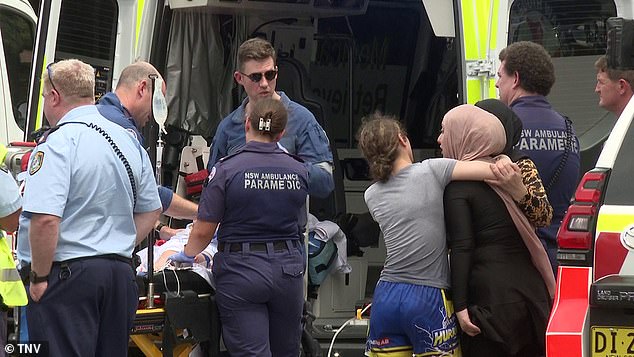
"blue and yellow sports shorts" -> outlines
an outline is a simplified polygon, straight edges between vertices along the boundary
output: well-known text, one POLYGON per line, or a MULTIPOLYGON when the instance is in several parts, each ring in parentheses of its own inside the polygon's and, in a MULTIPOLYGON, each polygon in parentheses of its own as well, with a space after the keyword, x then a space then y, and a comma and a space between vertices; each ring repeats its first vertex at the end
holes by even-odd
POLYGON ((375 290, 372 303, 368 339, 366 345, 366 351, 371 356, 388 356, 392 357, 409 356, 460 356, 457 322, 451 301, 447 300, 443 289, 420 285, 379 281, 375 290))

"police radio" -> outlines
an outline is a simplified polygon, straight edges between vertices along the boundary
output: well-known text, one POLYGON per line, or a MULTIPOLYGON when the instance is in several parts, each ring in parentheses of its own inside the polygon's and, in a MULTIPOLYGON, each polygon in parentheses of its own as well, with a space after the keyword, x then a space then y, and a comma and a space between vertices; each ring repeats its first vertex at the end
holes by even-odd
POLYGON ((617 17, 612 17, 607 19, 607 48, 606 55, 608 68, 620 70, 634 70, 634 20, 617 17))

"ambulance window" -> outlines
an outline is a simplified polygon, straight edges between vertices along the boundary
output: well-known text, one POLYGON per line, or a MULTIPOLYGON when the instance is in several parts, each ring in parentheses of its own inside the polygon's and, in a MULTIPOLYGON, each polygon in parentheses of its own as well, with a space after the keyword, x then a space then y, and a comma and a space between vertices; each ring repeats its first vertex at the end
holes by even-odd
POLYGON ((118 12, 117 2, 113 0, 64 0, 62 4, 58 32, 56 52, 56 60, 71 58, 77 58, 93 66, 97 70, 96 77, 96 99, 111 89, 111 72, 114 62, 114 58, 118 12))
MULTIPOLYGON (((309 72, 313 94, 320 98, 324 114, 331 126, 331 139, 337 148, 354 148, 356 144, 355 135, 363 117, 377 110, 402 118, 410 134, 413 145, 417 148, 425 145, 424 139, 428 138, 432 146, 436 146, 435 138, 437 133, 431 126, 438 123, 442 115, 429 114, 436 83, 441 82, 439 69, 448 47, 446 40, 434 36, 423 8, 419 2, 399 2, 399 6, 392 6, 388 2, 371 2, 364 16, 336 17, 319 19, 319 35, 314 56, 310 63, 309 72), (425 130, 433 134, 426 136, 425 130), (352 63, 352 74, 349 68, 352 63)), ((457 89, 454 85, 447 90, 455 96, 457 89)), ((450 109, 438 104, 439 111, 450 109)))
POLYGON ((634 123, 631 123, 626 134, 621 147, 617 155, 607 186, 604 204, 629 205, 634 205, 634 191, 632 188, 632 179, 634 176, 634 160, 632 160, 632 154, 634 151, 634 123))
POLYGON ((543 45, 553 57, 600 55, 605 54, 606 44, 606 19, 617 15, 614 0, 577 1, 573 0, 517 0, 511 5, 510 16, 509 43, 521 41, 531 41, 543 45))
POLYGON ((25 129, 27 99, 32 53, 34 42, 35 23, 30 19, 19 12, 4 7, 0 7, 0 31, 2 34, 2 42, 4 47, 8 78, 13 108, 14 117, 18 126, 23 130, 25 129))

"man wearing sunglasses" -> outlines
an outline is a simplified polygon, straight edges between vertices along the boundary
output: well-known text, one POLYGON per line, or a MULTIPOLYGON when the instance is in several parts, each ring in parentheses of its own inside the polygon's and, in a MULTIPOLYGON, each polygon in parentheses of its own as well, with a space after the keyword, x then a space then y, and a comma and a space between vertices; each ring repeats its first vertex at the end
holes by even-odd
MULTIPOLYGON (((100 99, 97 107, 101 115, 123 127, 136 137, 143 147, 144 141, 141 131, 152 119, 152 83, 149 76, 154 75, 160 76, 158 70, 151 64, 143 61, 139 61, 125 67, 121 73, 115 91, 107 93, 100 99)), ((193 220, 196 216, 197 210, 196 204, 174 194, 172 190, 166 187, 159 186, 159 194, 164 214, 171 217, 193 220)), ((160 235, 161 239, 168 239, 179 231, 157 222, 156 228, 160 235)), ((162 90, 165 95, 166 89, 164 80, 162 90)))
POLYGON ((211 151, 207 169, 210 170, 221 158, 236 153, 245 143, 245 119, 251 108, 255 103, 264 98, 272 98, 281 101, 287 109, 288 115, 288 121, 284 135, 279 142, 287 151, 303 159, 309 171, 309 193, 316 197, 323 198, 328 196, 334 189, 334 183, 332 175, 332 165, 333 159, 328 139, 324 131, 310 111, 304 107, 288 98, 283 92, 275 90, 278 73, 276 62, 276 54, 272 45, 266 40, 259 38, 253 38, 244 42, 238 49, 238 70, 234 72, 234 80, 244 88, 247 96, 239 107, 222 120, 218 126, 211 145, 211 151))

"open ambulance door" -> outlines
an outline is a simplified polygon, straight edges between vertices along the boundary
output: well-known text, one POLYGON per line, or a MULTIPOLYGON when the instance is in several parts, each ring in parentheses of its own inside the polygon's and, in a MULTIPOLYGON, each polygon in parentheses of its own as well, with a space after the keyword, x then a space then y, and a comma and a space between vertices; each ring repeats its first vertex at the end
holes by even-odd
POLYGON ((43 99, 41 95, 43 90, 41 78, 47 64, 54 61, 54 57, 60 9, 62 0, 42 0, 40 5, 36 31, 36 38, 33 53, 29 89, 29 93, 25 134, 25 141, 30 141, 34 139, 33 132, 48 124, 43 117, 43 99))
POLYGON ((84 61, 95 68, 95 100, 114 88, 118 75, 124 67, 138 59, 148 60, 153 30, 153 22, 158 9, 162 6, 163 1, 123 0, 40 0, 38 18, 30 78, 25 140, 33 140, 33 131, 48 125, 41 110, 43 105, 41 77, 46 74, 46 65, 60 60, 74 58, 84 61))
MULTIPOLYGON (((7 145, 13 142, 22 140, 26 107, 26 102, 31 50, 33 46, 36 16, 28 2, 23 0, 0 0, 0 144, 7 145)), ((3 156, 0 152, 0 161, 3 156)))
POLYGON ((463 96, 460 102, 473 104, 480 100, 488 98, 498 98, 495 86, 497 69, 499 65, 497 57, 500 50, 506 46, 506 33, 508 26, 508 14, 509 0, 458 0, 453 3, 457 6, 455 13, 458 22, 454 27, 459 34, 458 39, 460 43, 460 67, 461 88, 460 92, 463 96))

